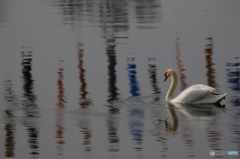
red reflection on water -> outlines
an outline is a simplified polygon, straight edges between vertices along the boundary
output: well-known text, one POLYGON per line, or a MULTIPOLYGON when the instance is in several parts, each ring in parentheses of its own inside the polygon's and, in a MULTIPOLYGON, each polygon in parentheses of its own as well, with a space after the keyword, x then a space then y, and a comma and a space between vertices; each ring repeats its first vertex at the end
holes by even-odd
POLYGON ((85 146, 86 146, 85 149, 85 151, 90 151, 92 150, 90 146, 89 146, 91 143, 92 134, 91 131, 89 124, 89 120, 87 119, 81 119, 81 121, 79 121, 78 125, 77 123, 78 127, 82 130, 80 132, 85 136, 83 137, 84 139, 82 144, 85 146))
POLYGON ((81 108, 86 108, 92 105, 92 101, 91 100, 87 98, 88 92, 86 91, 87 85, 85 78, 85 74, 86 70, 83 67, 83 62, 84 64, 83 58, 84 54, 83 53, 83 49, 81 48, 81 44, 79 44, 78 54, 78 58, 79 64, 78 63, 79 75, 79 79, 81 84, 80 89, 80 99, 79 104, 81 108))
MULTIPOLYGON (((87 87, 86 79, 85 78, 85 74, 86 70, 83 67, 83 63, 84 63, 83 59, 84 53, 83 54, 82 43, 78 44, 78 61, 79 61, 78 65, 79 73, 79 80, 81 84, 79 91, 80 91, 79 107, 85 109, 92 105, 92 103, 91 99, 87 98, 88 92, 86 91, 87 87)), ((81 118, 80 120, 79 118, 78 127, 82 130, 80 131, 84 136, 84 140, 82 144, 85 146, 85 151, 88 152, 92 150, 90 146, 89 146, 91 143, 92 133, 90 128, 90 124, 88 118, 81 118)))
MULTIPOLYGON (((178 72, 180 79, 179 77, 180 83, 180 90, 183 90, 187 88, 186 78, 185 71, 185 70, 182 64, 183 63, 181 59, 181 53, 180 44, 181 43, 177 42, 175 47, 176 49, 176 53, 177 67, 179 71, 178 72)), ((186 148, 190 148, 194 149, 194 142, 192 138, 193 138, 193 132, 190 127, 186 126, 183 126, 182 129, 182 133, 181 133, 184 144, 185 147, 186 145, 186 148)), ((188 157, 192 157, 196 156, 192 153, 188 155, 188 157)), ((178 36, 177 40, 181 39, 178 36)))
MULTIPOLYGON (((184 73, 185 69, 184 69, 182 64, 181 55, 180 51, 181 51, 179 43, 177 42, 175 49, 176 47, 176 53, 177 67, 179 71, 178 72, 180 76, 180 81, 181 85, 180 89, 183 90, 187 88, 187 84, 185 80, 186 80, 186 77, 184 73)), ((180 38, 177 38, 178 41, 180 38)))
POLYGON ((213 69, 213 65, 214 65, 216 64, 212 62, 213 60, 212 61, 213 49, 213 39, 212 37, 209 37, 205 39, 209 42, 206 45, 206 47, 204 53, 206 54, 205 59, 206 59, 206 63, 205 67, 207 68, 207 73, 206 73, 208 85, 212 87, 214 87, 218 86, 215 80, 216 76, 214 74, 216 73, 214 67, 213 69))
POLYGON ((61 144, 65 144, 64 139, 62 138, 64 138, 63 134, 64 136, 64 131, 65 127, 63 126, 62 125, 63 117, 63 113, 61 112, 57 112, 56 116, 57 116, 56 132, 56 138, 58 139, 56 143, 61 144))
MULTIPOLYGON (((56 136, 55 136, 57 140, 56 143, 58 144, 57 149, 60 152, 57 154, 62 155, 63 155, 62 151, 64 150, 64 146, 63 145, 65 144, 64 137, 64 131, 65 127, 63 125, 64 116, 63 112, 59 109, 58 110, 56 114, 56 125, 55 123, 56 129, 56 133, 55 131, 56 136)), ((56 105, 58 106, 58 108, 65 108, 65 104, 67 103, 65 99, 65 93, 63 81, 64 74, 63 73, 64 69, 63 68, 59 68, 58 75, 57 86, 58 84, 58 93, 57 97, 58 101, 56 105)), ((62 62, 64 61, 59 61, 62 62)))
MULTIPOLYGON (((205 59, 206 59, 206 63, 205 67, 207 68, 207 74, 206 72, 207 79, 207 83, 208 85, 213 87, 217 87, 218 85, 216 82, 216 77, 214 74, 216 73, 214 68, 212 66, 216 64, 211 61, 213 61, 212 57, 213 53, 213 39, 212 37, 208 37, 206 38, 207 42, 206 47, 204 53, 206 54, 205 59)), ((217 120, 215 119, 213 120, 207 124, 206 132, 207 138, 208 143, 209 141, 209 145, 211 148, 211 150, 221 150, 220 145, 221 139, 221 135, 220 130, 216 130, 217 128, 217 120)))
POLYGON ((64 97, 65 99, 64 92, 65 92, 64 89, 63 80, 62 82, 63 77, 63 73, 64 69, 63 68, 59 68, 59 70, 58 74, 59 78, 57 82, 58 88, 58 96, 57 94, 58 101, 57 106, 61 108, 65 108, 66 99, 65 101, 64 97))
POLYGON ((218 126, 216 119, 214 119, 214 120, 208 123, 207 125, 206 132, 207 140, 209 144, 209 146, 211 149, 212 150, 221 150, 220 146, 221 140, 221 130, 217 128, 217 124, 218 126))

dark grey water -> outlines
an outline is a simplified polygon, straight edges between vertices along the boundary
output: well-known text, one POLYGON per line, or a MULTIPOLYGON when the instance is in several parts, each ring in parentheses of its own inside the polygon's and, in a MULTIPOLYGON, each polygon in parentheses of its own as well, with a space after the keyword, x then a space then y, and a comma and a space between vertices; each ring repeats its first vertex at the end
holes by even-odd
POLYGON ((23 158, 83 158, 90 159, 103 158, 116 159, 129 158, 133 159, 142 158, 154 159, 159 158, 234 158, 234 156, 210 156, 210 150, 233 151, 240 151, 240 57, 239 46, 240 40, 239 1, 215 0, 178 1, 160 0, 73 0, 69 1, 51 0, 0 0, 0 112, 0 158, 8 157, 23 158), (170 81, 163 82, 164 71, 169 68, 173 68, 178 72, 179 80, 178 93, 190 85, 200 83, 209 85, 216 88, 221 93, 227 92, 228 96, 224 102, 225 108, 212 105, 195 106, 189 105, 170 105, 165 103, 165 97, 170 81))

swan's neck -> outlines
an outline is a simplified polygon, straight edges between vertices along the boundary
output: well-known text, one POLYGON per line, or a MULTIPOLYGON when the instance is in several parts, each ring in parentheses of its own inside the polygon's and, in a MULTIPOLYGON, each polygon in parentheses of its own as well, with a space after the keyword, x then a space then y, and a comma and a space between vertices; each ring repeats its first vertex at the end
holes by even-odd
POLYGON ((174 97, 174 93, 176 89, 178 83, 178 79, 177 75, 175 71, 173 71, 171 75, 171 82, 170 86, 166 95, 166 101, 170 102, 174 97))

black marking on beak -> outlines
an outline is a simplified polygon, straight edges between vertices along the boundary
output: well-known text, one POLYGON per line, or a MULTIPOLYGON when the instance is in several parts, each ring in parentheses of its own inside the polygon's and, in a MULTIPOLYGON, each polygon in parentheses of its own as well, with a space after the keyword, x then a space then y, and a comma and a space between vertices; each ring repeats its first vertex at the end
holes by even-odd
POLYGON ((168 77, 167 74, 166 76, 167 72, 165 72, 164 77, 164 83, 167 79, 168 77))

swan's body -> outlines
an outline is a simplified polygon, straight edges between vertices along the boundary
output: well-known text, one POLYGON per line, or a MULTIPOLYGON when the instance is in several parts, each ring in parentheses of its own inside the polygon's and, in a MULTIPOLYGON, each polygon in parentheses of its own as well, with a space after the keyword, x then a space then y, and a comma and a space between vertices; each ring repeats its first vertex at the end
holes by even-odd
POLYGON ((224 95, 219 95, 215 93, 216 89, 212 87, 206 85, 200 84, 194 85, 189 87, 182 92, 176 97, 174 99, 174 93, 177 86, 178 80, 177 75, 175 71, 171 69, 167 69, 165 74, 164 77, 165 77, 164 81, 166 81, 167 78, 171 76, 172 80, 168 91, 166 95, 166 100, 167 102, 176 103, 182 103, 201 104, 208 104, 219 103, 226 97, 227 93, 223 94, 224 95))

